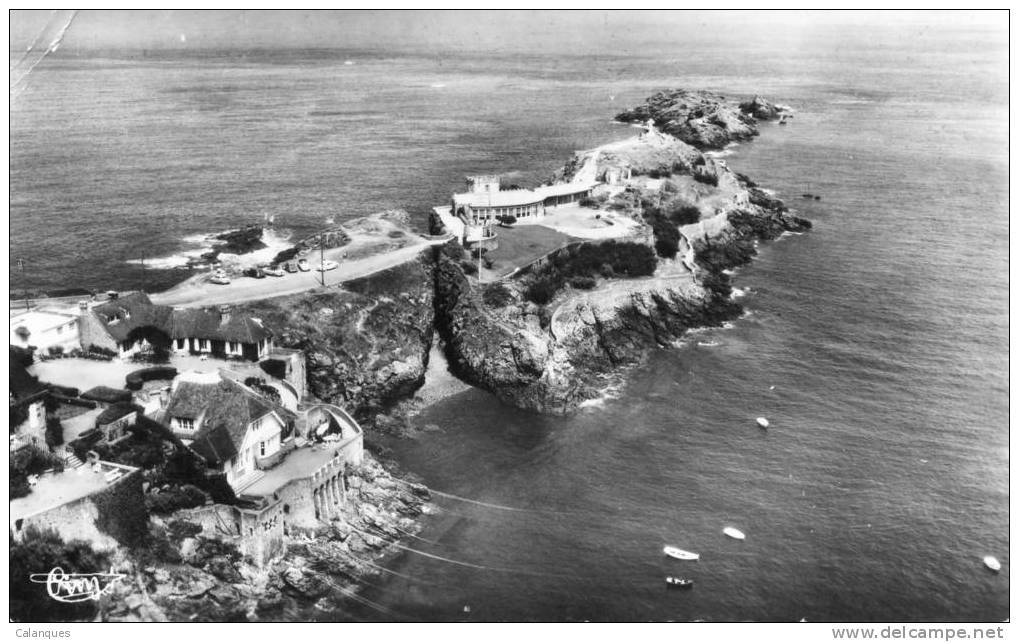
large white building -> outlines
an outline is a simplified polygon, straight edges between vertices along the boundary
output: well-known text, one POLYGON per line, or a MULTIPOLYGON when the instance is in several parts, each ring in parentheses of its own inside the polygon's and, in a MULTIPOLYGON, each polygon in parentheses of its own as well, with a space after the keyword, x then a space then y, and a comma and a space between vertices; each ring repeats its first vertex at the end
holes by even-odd
POLYGON ((454 194, 452 198, 452 212, 470 225, 490 224, 496 222, 498 216, 510 215, 515 217, 521 223, 533 222, 545 215, 547 210, 577 202, 590 195, 598 182, 571 182, 542 186, 532 189, 520 189, 502 190, 499 176, 468 176, 467 180, 469 192, 454 194))
POLYGON ((26 348, 33 345, 39 352, 46 352, 50 347, 58 346, 67 351, 80 346, 78 328, 79 316, 72 313, 46 310, 30 310, 15 314, 10 317, 10 345, 26 348))
POLYGON ((499 216, 513 216, 518 224, 539 224, 549 211, 558 207, 575 203, 590 195, 599 182, 578 181, 541 186, 533 189, 516 189, 502 190, 499 176, 489 175, 467 176, 468 192, 453 194, 450 208, 435 208, 448 230, 462 242, 476 242, 492 237, 491 227, 498 222, 499 216))

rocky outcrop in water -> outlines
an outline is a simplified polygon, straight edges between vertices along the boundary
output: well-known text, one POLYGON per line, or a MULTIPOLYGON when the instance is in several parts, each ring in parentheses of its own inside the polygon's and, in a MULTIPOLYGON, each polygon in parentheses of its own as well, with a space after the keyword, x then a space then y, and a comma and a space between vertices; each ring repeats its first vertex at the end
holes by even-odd
POLYGON ((758 119, 772 119, 778 116, 780 109, 760 97, 741 103, 735 103, 716 93, 702 90, 675 89, 660 92, 652 96, 643 104, 618 114, 616 118, 621 121, 643 123, 651 120, 658 129, 700 149, 721 149, 730 143, 749 139, 759 134, 756 124, 758 119))

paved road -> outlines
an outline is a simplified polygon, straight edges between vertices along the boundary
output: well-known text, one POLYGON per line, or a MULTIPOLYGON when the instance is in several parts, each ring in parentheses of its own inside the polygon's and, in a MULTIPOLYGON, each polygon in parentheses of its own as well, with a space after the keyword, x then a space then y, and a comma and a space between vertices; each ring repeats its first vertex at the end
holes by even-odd
MULTIPOLYGON (((208 274, 196 276, 164 292, 150 295, 152 303, 177 307, 200 307, 224 304, 233 304, 294 294, 322 287, 320 281, 320 272, 314 271, 289 273, 282 277, 268 277, 261 279, 240 276, 227 285, 218 285, 207 282, 208 274)), ((448 238, 429 240, 390 252, 355 260, 341 261, 338 268, 325 273, 326 288, 335 287, 342 282, 362 277, 391 268, 414 259, 429 246, 446 243, 448 238)))

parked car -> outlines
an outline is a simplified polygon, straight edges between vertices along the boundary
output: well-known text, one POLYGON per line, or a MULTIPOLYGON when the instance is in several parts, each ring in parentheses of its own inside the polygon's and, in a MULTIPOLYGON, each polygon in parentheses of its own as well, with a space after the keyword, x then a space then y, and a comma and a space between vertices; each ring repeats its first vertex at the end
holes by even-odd
POLYGON ((265 275, 261 268, 253 267, 255 268, 248 268, 243 271, 244 276, 258 279, 265 278, 265 275))
POLYGON ((267 267, 262 269, 263 273, 267 276, 277 277, 281 277, 285 274, 283 270, 278 267, 267 267))
POLYGON ((283 266, 286 272, 291 273, 296 273, 298 270, 296 263, 292 261, 288 261, 283 266))
POLYGON ((214 284, 219 284, 223 285, 228 284, 232 281, 224 274, 215 274, 210 278, 210 282, 214 284))
POLYGON ((316 270, 321 271, 327 271, 335 269, 338 267, 338 263, 334 261, 328 260, 324 260, 320 265, 316 267, 316 270))
POLYGON ((303 272, 306 272, 310 270, 310 266, 308 260, 303 258, 299 260, 297 265, 299 270, 303 272))

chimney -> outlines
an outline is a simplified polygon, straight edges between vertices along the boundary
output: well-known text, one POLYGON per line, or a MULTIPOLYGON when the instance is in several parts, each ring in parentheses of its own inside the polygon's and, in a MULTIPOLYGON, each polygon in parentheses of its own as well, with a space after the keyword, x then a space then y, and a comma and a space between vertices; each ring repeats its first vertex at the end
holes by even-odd
POLYGON ((225 324, 230 320, 231 314, 231 306, 224 304, 219 306, 219 310, 221 317, 221 324, 225 324))

